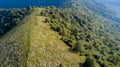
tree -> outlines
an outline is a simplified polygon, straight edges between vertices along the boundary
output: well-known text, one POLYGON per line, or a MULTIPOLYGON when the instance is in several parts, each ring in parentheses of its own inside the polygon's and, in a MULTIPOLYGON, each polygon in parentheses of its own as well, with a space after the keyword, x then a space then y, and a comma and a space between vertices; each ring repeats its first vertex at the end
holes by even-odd
POLYGON ((95 61, 94 57, 90 56, 89 55, 86 59, 85 63, 82 65, 85 67, 100 67, 100 65, 95 61))
POLYGON ((74 49, 76 52, 80 52, 84 51, 84 45, 82 44, 85 44, 80 41, 78 41, 75 45, 74 49))

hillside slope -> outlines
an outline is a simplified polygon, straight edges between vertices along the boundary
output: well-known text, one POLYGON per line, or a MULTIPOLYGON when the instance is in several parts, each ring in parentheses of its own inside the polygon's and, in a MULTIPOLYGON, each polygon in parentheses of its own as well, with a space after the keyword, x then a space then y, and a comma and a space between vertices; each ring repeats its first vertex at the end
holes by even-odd
POLYGON ((58 33, 57 33, 50 29, 50 27, 47 23, 43 23, 45 17, 41 16, 39 16, 35 13, 40 13, 35 11, 39 11, 42 9, 35 9, 35 10, 31 15, 26 17, 22 22, 26 22, 20 24, 13 29, 2 37, 0 39, 0 67, 51 67, 62 66, 73 67, 78 67, 79 63, 83 63, 85 59, 85 57, 80 56, 76 54, 70 53, 68 50, 68 48, 63 41, 60 40, 60 35, 59 37, 58 33))
POLYGON ((49 7, 45 9, 47 10, 43 10, 40 14, 43 16, 50 17, 48 18, 47 18, 45 22, 50 24, 51 28, 56 31, 62 36, 61 40, 62 40, 70 47, 71 51, 80 54, 81 56, 85 56, 87 59, 85 63, 84 62, 83 67, 85 66, 86 67, 118 67, 120 66, 119 64, 120 60, 119 55, 120 57, 119 48, 120 47, 119 45, 120 39, 117 37, 119 37, 119 33, 117 36, 115 30, 110 27, 112 26, 107 25, 107 23, 110 24, 110 22, 106 21, 106 19, 87 10, 81 9, 85 12, 79 11, 78 11, 76 15, 76 11, 66 8, 64 9, 52 7, 49 7), (95 66, 98 65, 100 66, 95 66), (112 59, 109 59, 110 58, 112 59))
MULTIPOLYGON (((118 23, 119 19, 119 14, 116 13, 116 10, 113 11, 106 6, 93 0, 70 0, 65 2, 60 5, 61 8, 55 8, 60 4, 55 4, 59 2, 53 1, 53 0, 49 2, 48 0, 43 0, 48 6, 43 9, 40 9, 36 7, 30 6, 29 9, 35 9, 35 10, 32 14, 28 16, 17 26, 9 32, 7 31, 8 33, 3 35, 0 39, 0 65, 3 67, 9 66, 12 67, 56 67, 54 66, 63 67, 61 66, 70 67, 79 67, 77 66, 84 67, 119 67, 120 65, 120 37, 120 23, 118 23), (62 8, 62 6, 66 7, 67 8, 62 8), (50 5, 54 4, 53 5, 55 6, 49 6, 50 5)), ((13 19, 12 16, 11 19, 13 19)), ((4 26, 3 29, 4 31, 4 26)))

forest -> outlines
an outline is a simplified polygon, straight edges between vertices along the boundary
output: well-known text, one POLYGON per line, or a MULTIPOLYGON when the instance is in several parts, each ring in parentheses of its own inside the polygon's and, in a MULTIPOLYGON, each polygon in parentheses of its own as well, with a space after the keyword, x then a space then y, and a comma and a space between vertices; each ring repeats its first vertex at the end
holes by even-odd
POLYGON ((56 8, 53 6, 54 7, 49 7, 44 10, 40 13, 40 15, 48 17, 48 18, 45 19, 45 23, 49 23, 49 24, 53 30, 57 32, 62 36, 61 39, 65 43, 69 46, 69 49, 67 49, 71 52, 79 54, 81 56, 85 56, 86 58, 86 60, 84 64, 79 64, 82 65, 84 67, 111 67, 120 66, 120 49, 119 47, 120 39, 116 34, 115 36, 115 32, 111 32, 110 30, 111 28, 107 26, 105 26, 102 24, 106 22, 100 21, 99 17, 97 17, 95 18, 93 14, 91 13, 87 14, 83 14, 80 12, 76 13, 76 12, 70 9, 66 8, 62 9, 60 8, 56 8), (91 15, 94 17, 90 17, 89 15, 91 15), (116 40, 113 39, 116 38, 116 40))
POLYGON ((20 23, 23 18, 28 15, 29 15, 32 10, 31 11, 29 6, 28 8, 22 9, 1 9, 0 12, 0 36, 1 36, 6 33, 20 23))

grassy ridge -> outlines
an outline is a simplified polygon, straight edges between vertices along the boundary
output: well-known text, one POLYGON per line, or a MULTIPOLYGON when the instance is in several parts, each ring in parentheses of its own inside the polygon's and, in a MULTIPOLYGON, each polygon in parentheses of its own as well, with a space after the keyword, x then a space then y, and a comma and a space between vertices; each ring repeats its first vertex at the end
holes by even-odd
POLYGON ((71 53, 68 51, 68 47, 65 44, 65 43, 60 40, 60 35, 59 37, 58 33, 57 33, 50 29, 50 26, 48 24, 44 23, 43 22, 45 18, 45 17, 37 15, 39 14, 41 9, 36 8, 34 12, 31 15, 27 16, 22 22, 24 22, 20 24, 13 29, 2 37, 0 39, 0 66, 3 67, 9 66, 12 67, 49 67, 55 67, 61 65, 69 67, 74 67, 72 66, 78 67, 79 65, 79 63, 83 63, 85 59, 85 57, 80 56, 76 54, 71 53))

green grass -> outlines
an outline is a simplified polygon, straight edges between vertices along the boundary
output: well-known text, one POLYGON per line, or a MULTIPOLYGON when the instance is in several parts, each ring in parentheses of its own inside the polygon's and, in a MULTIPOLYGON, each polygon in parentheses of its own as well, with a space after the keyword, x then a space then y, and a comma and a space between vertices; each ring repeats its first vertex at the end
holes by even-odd
POLYGON ((69 47, 62 41, 60 39, 61 36, 56 32, 50 29, 50 26, 46 23, 42 22, 46 19, 44 18, 46 17, 40 16, 37 14, 40 13, 41 8, 36 8, 34 12, 31 15, 27 16, 22 22, 24 22, 20 24, 13 29, 2 37, 0 39, 0 67, 34 67, 55 67, 60 65, 61 64, 65 67, 79 67, 79 63, 83 63, 85 61, 85 57, 81 56, 80 56, 77 54, 72 53, 68 51, 68 49, 69 47))

